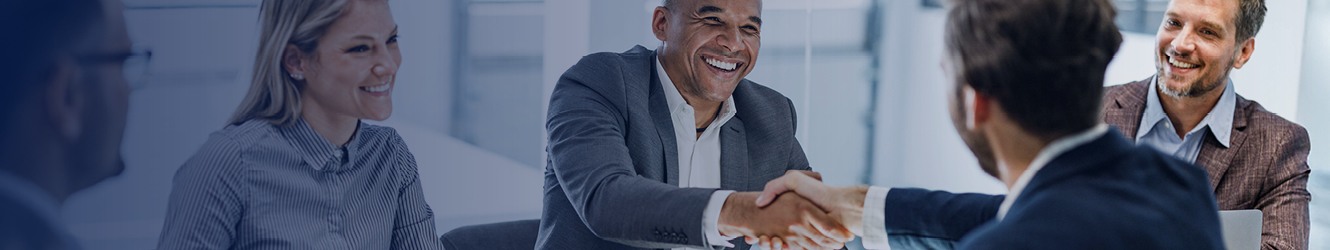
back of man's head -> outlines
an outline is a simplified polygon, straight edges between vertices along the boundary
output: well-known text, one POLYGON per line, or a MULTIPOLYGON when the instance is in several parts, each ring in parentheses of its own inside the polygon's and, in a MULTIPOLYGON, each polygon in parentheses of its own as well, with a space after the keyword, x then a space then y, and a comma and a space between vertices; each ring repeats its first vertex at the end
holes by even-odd
POLYGON ((92 36, 96 35, 104 19, 102 4, 97 0, 0 0, 0 23, 6 24, 5 38, 0 40, 0 47, 6 50, 5 60, 0 60, 0 83, 6 90, 0 92, 0 117, 9 118, 20 102, 34 100, 35 92, 45 79, 52 77, 55 61, 62 56, 73 57, 95 45, 92 36))
POLYGON ((1043 139, 1051 139, 1086 130, 1098 123, 1104 75, 1108 64, 1118 49, 1122 39, 1114 20, 1115 11, 1110 0, 954 0, 947 24, 946 45, 957 84, 969 85, 978 92, 996 99, 1008 116, 1026 131, 1043 139))

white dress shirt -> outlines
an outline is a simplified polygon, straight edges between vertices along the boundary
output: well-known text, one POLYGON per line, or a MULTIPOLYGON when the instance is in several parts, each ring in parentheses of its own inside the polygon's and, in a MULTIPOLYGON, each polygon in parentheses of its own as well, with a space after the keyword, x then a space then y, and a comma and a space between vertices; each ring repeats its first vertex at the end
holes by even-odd
MULTIPOLYGON (((729 120, 735 116, 736 110, 732 96, 723 102, 718 115, 699 137, 696 133, 695 109, 686 101, 665 72, 658 59, 655 63, 656 68, 670 112, 678 150, 679 186, 686 188, 719 188, 721 183, 720 168, 720 159, 721 153, 719 129, 729 120)), ((735 191, 729 190, 718 190, 712 194, 703 214, 703 232, 707 234, 704 242, 712 246, 735 247, 728 241, 734 238, 721 235, 718 228, 718 219, 726 198, 735 191)), ((678 250, 692 250, 696 248, 674 248, 678 250)))
MULTIPOLYGON (((1036 173, 1056 157, 1075 148, 1088 143, 1105 135, 1108 131, 1108 125, 1100 124, 1091 129, 1080 133, 1064 137, 1053 142, 1044 147, 1027 168, 1018 178, 1009 191, 1000 206, 995 219, 1001 221, 1036 173)), ((885 212, 884 207, 889 188, 881 187, 870 187, 864 200, 862 222, 864 227, 863 244, 866 249, 890 249, 887 232, 884 224, 885 212)))

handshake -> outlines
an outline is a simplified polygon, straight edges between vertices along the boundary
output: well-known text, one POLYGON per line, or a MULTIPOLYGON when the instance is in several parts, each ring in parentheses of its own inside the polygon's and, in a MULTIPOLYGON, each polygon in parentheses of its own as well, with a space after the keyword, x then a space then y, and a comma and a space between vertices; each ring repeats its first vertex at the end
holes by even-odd
POLYGON ((862 219, 864 198, 868 188, 863 186, 851 187, 832 187, 824 185, 819 174, 815 172, 791 170, 781 177, 769 182, 762 192, 736 192, 728 197, 719 217, 718 228, 721 234, 731 237, 744 236, 747 243, 766 249, 840 249, 856 235, 863 235, 862 219))

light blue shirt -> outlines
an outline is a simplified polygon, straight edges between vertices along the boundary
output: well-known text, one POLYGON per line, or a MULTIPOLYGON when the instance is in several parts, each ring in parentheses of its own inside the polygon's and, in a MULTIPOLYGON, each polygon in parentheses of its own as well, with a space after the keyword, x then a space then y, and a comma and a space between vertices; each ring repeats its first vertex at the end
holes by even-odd
POLYGON ((1230 79, 1217 103, 1202 120, 1199 124, 1181 138, 1177 135, 1170 119, 1163 109, 1159 98, 1158 77, 1156 77, 1149 87, 1150 92, 1147 96, 1147 101, 1145 110, 1135 138, 1138 145, 1147 145, 1191 163, 1195 163, 1203 140, 1208 132, 1214 136, 1225 148, 1229 147, 1233 119, 1236 106, 1236 96, 1233 83, 1230 79))
POLYGON ((70 234, 59 215, 59 202, 50 193, 36 184, 0 169, 0 233, 0 249, 14 249, 38 246, 69 250, 81 249, 75 237, 70 234))
POLYGON ((175 176, 166 218, 158 249, 377 249, 442 249, 442 244, 435 232, 433 215, 423 196, 414 158, 399 135, 391 128, 360 123, 355 134, 345 146, 337 147, 316 132, 301 118, 295 124, 282 127, 258 119, 227 127, 213 134, 200 150, 179 169, 175 176))

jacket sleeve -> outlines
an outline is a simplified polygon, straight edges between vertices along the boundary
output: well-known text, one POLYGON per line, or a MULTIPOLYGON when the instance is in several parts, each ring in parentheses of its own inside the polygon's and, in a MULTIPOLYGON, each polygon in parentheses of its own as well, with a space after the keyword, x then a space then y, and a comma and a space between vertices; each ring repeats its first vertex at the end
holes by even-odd
POLYGON ((1294 126, 1285 137, 1277 137, 1280 142, 1274 149, 1274 156, 1269 169, 1268 178, 1263 178, 1268 182, 1261 185, 1269 189, 1263 190, 1256 207, 1263 212, 1262 239, 1262 250, 1302 250, 1308 248, 1309 223, 1309 204, 1311 197, 1306 187, 1310 172, 1307 162, 1310 146, 1309 136, 1305 128, 1294 126))
POLYGON ((596 236, 609 241, 641 248, 705 247, 702 221, 703 211, 714 189, 682 188, 639 176, 635 171, 625 139, 625 119, 620 111, 625 97, 615 86, 623 86, 622 63, 614 63, 612 55, 594 54, 584 58, 560 78, 551 96, 547 124, 550 168, 574 209, 582 221, 596 236))
POLYGON ((995 218, 998 209, 1005 196, 1001 195, 973 194, 958 194, 942 191, 934 191, 912 188, 891 188, 885 200, 884 211, 885 209, 884 224, 893 248, 899 246, 909 248, 914 247, 933 248, 953 245, 972 230, 995 218))

